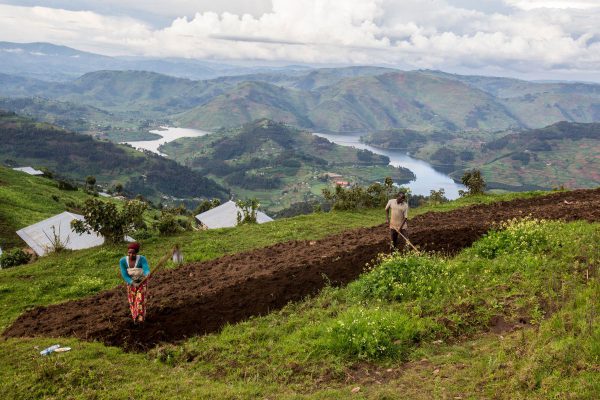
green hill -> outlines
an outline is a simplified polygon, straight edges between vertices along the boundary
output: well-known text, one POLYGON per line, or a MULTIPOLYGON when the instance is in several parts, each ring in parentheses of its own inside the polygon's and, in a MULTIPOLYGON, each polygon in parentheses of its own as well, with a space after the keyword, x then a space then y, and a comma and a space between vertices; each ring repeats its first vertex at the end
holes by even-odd
POLYGON ((112 112, 128 111, 138 119, 169 119, 183 126, 207 129, 235 126, 261 118, 268 118, 290 123, 300 127, 333 132, 385 130, 403 128, 420 130, 473 131, 492 131, 510 128, 538 128, 563 120, 575 122, 594 122, 600 120, 600 85, 576 83, 538 83, 512 79, 454 75, 431 71, 404 72, 390 69, 369 67, 353 67, 255 74, 202 81, 195 81, 142 71, 99 71, 86 74, 73 81, 54 83, 0 74, 0 96, 25 97, 38 96, 97 107, 112 112))
POLYGON ((415 177, 411 172, 404 168, 396 168, 388 165, 390 159, 365 151, 336 145, 326 140, 283 124, 263 119, 239 127, 196 138, 184 138, 161 146, 160 150, 181 163, 206 174, 231 190, 239 198, 257 197, 264 208, 270 211, 279 211, 295 203, 320 201, 322 197, 321 190, 334 184, 324 175, 328 172, 343 175, 338 179, 354 183, 366 184, 375 181, 383 181, 386 176, 390 176, 399 183, 406 183, 415 177))
MULTIPOLYGON (((419 157, 445 168, 455 179, 460 179, 465 169, 480 168, 487 182, 494 188, 506 188, 510 190, 528 190, 536 188, 550 188, 563 186, 569 188, 591 188, 600 186, 600 161, 597 156, 600 152, 600 123, 582 123, 560 122, 543 128, 501 131, 485 135, 471 135, 467 134, 447 135, 443 143, 436 143, 430 140, 424 145, 420 145, 414 154, 419 157)), ((383 140, 382 135, 378 134, 379 141, 383 140)))
POLYGON ((0 160, 5 163, 45 167, 64 177, 81 181, 90 175, 95 176, 98 182, 109 187, 121 182, 127 192, 133 195, 140 194, 155 201, 161 201, 162 196, 192 200, 196 198, 227 197, 226 190, 211 180, 175 162, 153 154, 139 152, 129 147, 102 141, 97 141, 88 136, 72 133, 47 124, 35 123, 27 119, 6 113, 0 116, 0 139, 3 144, 0 150, 0 160))

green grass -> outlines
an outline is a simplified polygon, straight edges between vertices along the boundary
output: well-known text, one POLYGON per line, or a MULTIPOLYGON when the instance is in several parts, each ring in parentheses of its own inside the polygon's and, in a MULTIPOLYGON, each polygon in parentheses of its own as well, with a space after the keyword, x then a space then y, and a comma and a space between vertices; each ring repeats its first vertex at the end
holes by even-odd
POLYGON ((20 238, 16 235, 15 231, 66 210, 72 209, 71 205, 83 203, 89 196, 81 191, 63 191, 58 189, 56 182, 49 179, 33 176, 0 166, 0 246, 4 249, 10 247, 19 246, 23 244, 20 238))
MULTIPOLYGON (((343 289, 327 288, 318 296, 290 305, 267 316, 224 327, 221 333, 193 338, 180 344, 159 346, 147 354, 128 354, 118 349, 68 338, 11 339, 0 343, 0 397, 5 398, 273 398, 348 398, 353 387, 362 386, 357 398, 397 398, 396 393, 406 393, 406 398, 429 398, 455 394, 480 398, 503 398, 508 393, 517 393, 516 398, 559 398, 569 390, 584 399, 598 387, 588 383, 598 377, 598 324, 596 315, 598 294, 597 276, 599 227, 581 222, 537 224, 494 234, 452 259, 430 256, 391 257, 380 260, 370 273, 343 289), (499 347, 497 336, 481 335, 492 316, 501 316, 509 322, 524 317, 534 326, 521 334, 507 335, 499 347), (56 343, 74 348, 70 353, 41 357, 37 351, 56 343), (432 372, 438 366, 446 366, 442 375, 433 377, 432 372), (581 270, 589 267, 587 280, 581 270)), ((104 246, 92 249, 49 255, 32 264, 0 271, 0 330, 4 329, 29 308, 84 297, 121 284, 116 262, 124 253, 123 246, 104 246)), ((384 211, 379 209, 356 212, 331 212, 279 220, 269 224, 187 233, 170 237, 152 237, 141 243, 151 265, 176 243, 181 245, 186 262, 200 261, 293 239, 316 239, 354 227, 378 225, 384 221, 384 211)), ((447 211, 468 205, 540 195, 544 192, 469 197, 436 206, 411 209, 411 217, 428 211, 447 211)), ((33 200, 21 210, 16 202, 10 212, 24 220, 28 207, 47 217, 56 211, 33 200)), ((38 177, 27 183, 44 193, 46 181, 38 177)), ((10 180, 2 174, 5 190, 22 181, 10 180)))
POLYGON ((512 223, 506 230, 490 234, 452 259, 433 255, 388 256, 373 266, 372 270, 345 288, 326 288, 321 294, 273 313, 224 328, 220 333, 193 338, 179 344, 160 346, 146 354, 129 354, 117 349, 71 339, 11 339, 0 345, 0 394, 7 398, 173 398, 347 398, 354 387, 360 387, 357 398, 558 398, 594 399, 600 379, 600 325, 598 318, 600 287, 598 280, 600 228, 599 224, 526 221, 512 223), (492 317, 500 317, 511 323, 526 319, 530 326, 513 333, 493 334, 485 332, 492 317), (42 357, 36 351, 54 343, 73 347, 73 352, 42 357))

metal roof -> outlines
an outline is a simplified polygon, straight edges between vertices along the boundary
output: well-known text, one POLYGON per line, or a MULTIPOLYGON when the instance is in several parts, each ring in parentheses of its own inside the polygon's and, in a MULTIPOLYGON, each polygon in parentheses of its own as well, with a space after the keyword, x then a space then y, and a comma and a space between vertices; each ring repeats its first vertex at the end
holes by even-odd
POLYGON ((13 170, 24 172, 30 175, 42 175, 44 174, 43 171, 37 170, 31 167, 28 166, 26 167, 13 168, 13 170))
POLYGON ((35 252, 39 256, 45 255, 52 250, 53 226, 55 234, 59 235, 62 243, 66 244, 66 248, 73 250, 84 249, 100 245, 104 243, 104 238, 94 233, 86 234, 79 234, 73 231, 71 227, 71 221, 76 219, 83 220, 84 216, 67 212, 62 213, 22 229, 16 232, 35 252))
MULTIPOLYGON (((242 210, 231 200, 219 206, 202 213, 195 216, 196 219, 209 229, 229 227, 233 227, 237 225, 237 212, 242 210)), ((272 221, 273 219, 261 211, 257 211, 257 223, 261 224, 272 221)))

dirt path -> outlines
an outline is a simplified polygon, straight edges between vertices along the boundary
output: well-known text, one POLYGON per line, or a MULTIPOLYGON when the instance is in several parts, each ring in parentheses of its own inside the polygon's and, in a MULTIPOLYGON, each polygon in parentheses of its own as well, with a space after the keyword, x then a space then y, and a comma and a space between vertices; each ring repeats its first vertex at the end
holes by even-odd
MULTIPOLYGON (((22 337, 39 336, 48 337, 71 336, 86 340, 94 340, 136 351, 142 351, 162 342, 175 342, 195 335, 217 331, 226 323, 235 323, 251 316, 264 314, 319 291, 329 281, 337 285, 345 284, 360 276, 366 263, 372 260, 380 253, 388 250, 388 230, 384 224, 376 227, 357 229, 315 241, 296 241, 283 243, 206 262, 189 264, 177 269, 160 273, 150 282, 147 321, 142 329, 137 329, 131 322, 123 286, 83 299, 46 307, 39 307, 22 315, 4 333, 4 337, 22 337)), ((543 197, 467 207, 449 212, 424 214, 411 219, 409 229, 411 241, 422 249, 453 253, 468 246, 484 234, 493 223, 530 214, 534 217, 552 219, 600 221, 600 189, 550 194, 543 197)))

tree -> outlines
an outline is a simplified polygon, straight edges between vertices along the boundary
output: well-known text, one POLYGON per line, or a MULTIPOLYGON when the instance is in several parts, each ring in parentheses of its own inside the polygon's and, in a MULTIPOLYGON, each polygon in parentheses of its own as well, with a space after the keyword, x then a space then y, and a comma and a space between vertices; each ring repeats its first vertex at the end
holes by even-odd
POLYGON ((434 204, 435 205, 440 204, 444 202, 448 202, 449 201, 445 196, 445 189, 441 188, 438 190, 430 190, 430 194, 429 199, 430 204, 434 204))
POLYGON ((129 201, 124 204, 123 208, 119 211, 115 204, 102 201, 98 199, 87 199, 82 209, 84 220, 76 220, 72 222, 73 229, 78 233, 88 233, 95 232, 101 235, 110 243, 118 243, 123 241, 126 235, 134 231, 137 226, 143 226, 143 213, 147 207, 146 203, 135 200, 129 201))
POLYGON ((86 184, 90 189, 94 189, 93 188, 96 183, 96 179, 95 177, 90 175, 86 177, 86 184))
POLYGON ((395 189, 393 185, 393 181, 390 177, 386 177, 383 184, 379 183, 374 183, 365 188, 359 185, 355 185, 346 189, 337 184, 333 192, 328 187, 322 190, 324 198, 331 204, 331 208, 335 210, 355 210, 367 208, 383 207, 392 196, 395 189))
POLYGON ((259 206, 258 200, 255 198, 245 200, 237 200, 236 205, 241 210, 237 212, 237 225, 248 224, 253 224, 257 223, 257 210, 259 206))
POLYGON ((486 185, 480 170, 475 169, 470 171, 466 171, 462 177, 462 182, 467 188, 469 192, 459 191, 460 196, 483 194, 485 189, 486 185))
POLYGON ((200 214, 218 206, 221 205, 221 200, 216 198, 211 199, 213 200, 204 200, 196 207, 194 211, 194 215, 200 214))

